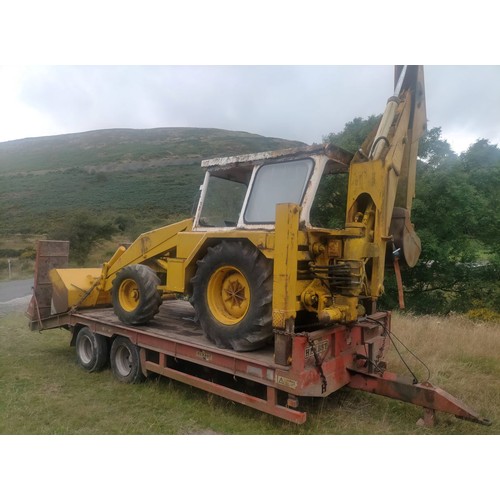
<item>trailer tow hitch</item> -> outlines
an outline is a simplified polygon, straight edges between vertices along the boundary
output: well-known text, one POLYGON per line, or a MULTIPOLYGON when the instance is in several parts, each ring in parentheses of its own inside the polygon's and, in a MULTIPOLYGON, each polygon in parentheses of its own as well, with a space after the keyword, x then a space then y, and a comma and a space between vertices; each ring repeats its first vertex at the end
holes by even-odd
POLYGON ((425 426, 433 426, 435 418, 435 410, 452 414, 458 418, 488 426, 493 423, 489 420, 481 417, 473 410, 468 407, 462 402, 445 391, 427 382, 419 383, 414 383, 410 380, 390 372, 385 372, 381 375, 370 373, 364 370, 348 368, 351 376, 348 387, 411 403, 423 407, 425 411, 423 421, 425 426))

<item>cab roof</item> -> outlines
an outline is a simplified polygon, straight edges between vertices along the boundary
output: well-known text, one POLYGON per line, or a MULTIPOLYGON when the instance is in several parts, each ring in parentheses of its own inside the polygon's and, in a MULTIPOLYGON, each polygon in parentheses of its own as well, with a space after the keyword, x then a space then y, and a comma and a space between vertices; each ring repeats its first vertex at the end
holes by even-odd
POLYGON ((240 182, 252 171, 254 167, 266 163, 278 161, 289 161, 307 158, 311 156, 324 155, 328 157, 334 164, 337 171, 347 171, 350 163, 354 155, 351 153, 339 147, 328 144, 326 145, 315 145, 279 150, 216 158, 204 160, 200 163, 202 168, 216 176, 235 180, 240 182))

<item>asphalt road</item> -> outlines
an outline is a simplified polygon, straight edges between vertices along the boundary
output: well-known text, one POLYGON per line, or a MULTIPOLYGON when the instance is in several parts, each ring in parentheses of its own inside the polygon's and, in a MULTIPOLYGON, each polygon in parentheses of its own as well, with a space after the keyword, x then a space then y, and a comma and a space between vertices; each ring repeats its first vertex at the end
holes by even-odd
POLYGON ((29 279, 27 280, 5 281, 0 283, 0 315, 4 314, 11 311, 25 311, 32 294, 33 279, 29 279))

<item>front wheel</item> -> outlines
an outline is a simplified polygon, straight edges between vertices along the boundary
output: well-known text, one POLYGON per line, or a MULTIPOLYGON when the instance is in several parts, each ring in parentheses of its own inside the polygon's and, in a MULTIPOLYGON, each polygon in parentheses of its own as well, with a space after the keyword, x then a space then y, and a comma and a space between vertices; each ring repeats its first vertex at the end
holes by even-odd
POLYGON ((206 256, 198 262, 197 272, 192 280, 193 292, 191 300, 203 330, 208 338, 220 347, 233 349, 237 351, 250 351, 260 348, 272 338, 272 262, 265 258, 258 249, 247 243, 236 241, 224 241, 217 246, 208 248, 206 256))
POLYGON ((118 272, 112 284, 112 302, 115 313, 122 322, 131 325, 139 325, 148 323, 158 312, 162 301, 161 294, 157 287, 160 285, 160 280, 156 274, 152 269, 144 265, 138 264, 136 265, 129 265, 118 272))

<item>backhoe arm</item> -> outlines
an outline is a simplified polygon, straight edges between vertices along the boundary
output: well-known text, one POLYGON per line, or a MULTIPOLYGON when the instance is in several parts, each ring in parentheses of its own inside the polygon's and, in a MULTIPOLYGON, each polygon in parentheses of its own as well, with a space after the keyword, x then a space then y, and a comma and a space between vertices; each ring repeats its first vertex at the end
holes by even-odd
MULTIPOLYGON (((406 209, 411 214, 412 201, 415 196, 415 183, 417 158, 419 142, 426 129, 427 118, 426 113, 423 66, 408 66, 402 84, 402 90, 410 93, 412 99, 410 112, 409 123, 407 127, 407 138, 405 142, 396 195, 395 206, 406 209)), ((402 66, 396 66, 395 79, 397 86, 397 81, 404 67, 402 66)))
POLYGON ((386 108, 378 127, 370 134, 352 160, 350 167, 346 219, 346 228, 361 227, 366 231, 363 239, 346 239, 344 257, 350 259, 367 261, 371 259, 371 277, 369 277, 369 292, 374 300, 383 293, 383 285, 386 255, 386 244, 390 244, 389 250, 393 251, 393 245, 400 250, 402 261, 411 267, 416 264, 420 253, 420 241, 414 231, 409 219, 412 203, 415 193, 416 164, 419 141, 426 129, 426 118, 423 67, 419 66, 397 66, 395 70, 395 93, 388 100, 386 108))

